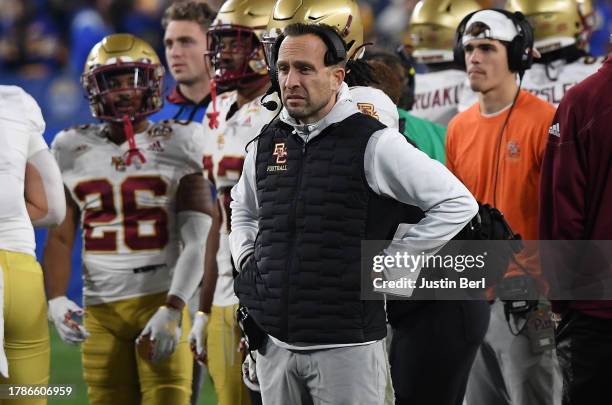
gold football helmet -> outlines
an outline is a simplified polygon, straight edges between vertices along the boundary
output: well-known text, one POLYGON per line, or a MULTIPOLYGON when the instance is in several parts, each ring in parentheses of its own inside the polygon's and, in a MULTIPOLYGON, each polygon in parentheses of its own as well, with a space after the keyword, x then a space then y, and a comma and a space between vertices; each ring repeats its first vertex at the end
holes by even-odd
POLYGON ((346 43, 348 60, 363 57, 364 50, 363 43, 363 26, 359 6, 357 0, 277 0, 269 20, 263 39, 267 56, 269 56, 271 47, 284 28, 293 23, 303 23, 326 24, 336 28, 346 43))
POLYGON ((459 24, 465 16, 472 12, 491 6, 490 2, 473 0, 422 0, 417 3, 411 16, 408 28, 408 35, 414 48, 413 56, 418 63, 428 64, 433 63, 452 62, 455 33, 459 24))
POLYGON ((221 7, 207 34, 207 55, 214 70, 213 78, 217 84, 225 88, 232 88, 256 85, 267 79, 267 70, 261 38, 262 34, 266 27, 275 0, 227 0, 221 7))
MULTIPOLYGON (((581 36, 585 33, 586 29, 585 22, 580 12, 579 1, 575 0, 509 0, 505 7, 510 11, 520 11, 527 17, 534 29, 535 47, 542 53, 546 53, 581 42, 581 36)), ((587 3, 583 0, 582 3, 587 3)))
POLYGON ((92 114, 96 118, 108 121, 122 121, 123 117, 117 110, 116 106, 106 98, 109 94, 131 90, 142 91, 143 101, 140 110, 128 117, 132 120, 138 120, 158 111, 163 106, 162 94, 164 70, 154 49, 146 42, 130 34, 113 34, 104 38, 92 48, 87 58, 81 80, 83 86, 87 94, 92 114), (119 87, 116 80, 112 80, 115 75, 131 74, 130 87, 119 87))

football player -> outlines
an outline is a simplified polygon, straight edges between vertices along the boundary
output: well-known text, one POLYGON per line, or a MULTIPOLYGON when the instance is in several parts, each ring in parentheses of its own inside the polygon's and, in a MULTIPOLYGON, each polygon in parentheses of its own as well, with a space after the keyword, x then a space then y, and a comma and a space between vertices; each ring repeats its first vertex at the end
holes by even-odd
POLYGON ((414 45, 414 51, 412 55, 418 63, 424 64, 427 69, 426 73, 417 73, 415 79, 415 102, 412 109, 411 114, 446 127, 448 123, 458 112, 458 106, 462 92, 466 84, 467 74, 453 63, 453 49, 455 41, 455 34, 457 27, 463 18, 469 13, 488 6, 484 0, 421 0, 417 4, 411 16, 408 31, 408 35, 414 45))
POLYGON ((558 1, 548 0, 540 0, 536 2, 524 0, 512 0, 507 3, 506 8, 511 11, 520 11, 525 15, 534 28, 535 46, 542 55, 525 74, 522 87, 552 104, 557 106, 569 88, 595 72, 601 67, 604 57, 596 58, 587 54, 588 34, 590 29, 587 16, 589 12, 587 8, 589 1, 567 0, 558 1))
MULTIPOLYGON (((280 103, 270 97, 266 108, 261 104, 260 100, 270 85, 261 39, 261 35, 267 24, 274 0, 228 0, 221 7, 208 32, 207 57, 213 70, 213 98, 204 120, 205 157, 204 166, 207 177, 216 187, 222 221, 217 226, 216 222, 211 230, 218 238, 216 260, 218 277, 213 296, 207 289, 202 290, 200 310, 196 315, 190 338, 194 355, 201 361, 206 361, 220 405, 237 405, 250 403, 249 396, 242 382, 241 372, 242 356, 237 350, 241 334, 236 319, 238 300, 233 291, 233 267, 229 248, 230 216, 230 190, 239 180, 246 152, 245 147, 275 115, 280 103), (221 90, 225 91, 219 95, 214 94, 221 90)), ((207 247, 207 258, 211 252, 207 247)))
MULTIPOLYGON (((63 220, 66 208, 60 171, 49 150, 43 136, 45 125, 40 109, 34 99, 20 88, 15 86, 0 86, 0 203, 0 274, 2 285, 0 289, 0 304, 4 305, 0 311, 0 383, 12 385, 47 384, 49 377, 49 359, 50 355, 48 325, 45 316, 46 309, 43 273, 35 257, 35 242, 33 226, 57 225, 63 220)), ((30 398, 18 402, 27 405, 42 405, 47 403, 46 398, 30 398)))
POLYGON ((49 275, 49 314, 64 342, 83 343, 82 352, 84 373, 90 404, 187 404, 190 398, 192 374, 192 362, 186 338, 190 325, 185 304, 195 291, 203 272, 203 247, 214 215, 211 187, 202 176, 204 148, 200 124, 165 121, 155 124, 146 117, 160 109, 163 69, 155 52, 147 42, 128 34, 114 34, 106 37, 91 49, 82 77, 82 83, 88 97, 92 113, 102 124, 80 126, 62 131, 54 139, 52 149, 61 170, 68 202, 66 220, 49 233, 44 253, 44 266, 49 275), (72 318, 82 310, 65 296, 70 269, 70 254, 78 224, 83 228, 83 266, 85 317, 83 326, 76 325, 72 318))
MULTIPOLYGON (((155 121, 171 118, 185 122, 192 121, 201 123, 210 100, 210 91, 204 54, 206 50, 206 33, 216 14, 207 3, 195 1, 173 2, 164 12, 161 23, 164 30, 164 42, 166 62, 169 71, 177 84, 171 89, 161 110, 153 115, 148 119, 155 121)), ((201 385, 203 371, 200 364, 194 360, 192 394, 191 403, 196 405, 201 385)), ((198 309, 200 293, 198 289, 192 298, 187 304, 191 320, 194 316, 198 309)), ((214 289, 215 281, 208 277, 205 287, 214 289)))
MULTIPOLYGON (((412 144, 432 158, 445 164, 445 142, 446 128, 439 125, 414 116, 408 111, 398 106, 398 113, 400 117, 400 131, 412 144)), ((376 81, 372 86, 380 88, 390 97, 393 102, 399 105, 402 95, 415 89, 406 82, 406 78, 402 74, 405 70, 399 55, 381 50, 374 50, 365 54, 374 71, 374 77, 376 81)))

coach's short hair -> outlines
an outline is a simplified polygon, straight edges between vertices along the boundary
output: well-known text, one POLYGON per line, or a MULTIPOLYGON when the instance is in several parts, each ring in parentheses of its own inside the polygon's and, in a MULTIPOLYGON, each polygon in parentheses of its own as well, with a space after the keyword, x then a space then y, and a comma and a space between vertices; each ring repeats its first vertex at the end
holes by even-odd
POLYGON ((339 32, 335 27, 325 24, 294 23, 285 27, 283 31, 283 36, 302 36, 310 34, 316 35, 318 37, 323 41, 327 48, 324 61, 326 66, 337 65, 344 67, 347 61, 346 44, 339 32))

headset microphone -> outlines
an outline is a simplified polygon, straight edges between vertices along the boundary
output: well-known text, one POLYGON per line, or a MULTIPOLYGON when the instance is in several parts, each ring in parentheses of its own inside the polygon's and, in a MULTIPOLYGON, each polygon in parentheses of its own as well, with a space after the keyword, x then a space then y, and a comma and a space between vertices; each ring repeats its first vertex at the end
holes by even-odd
POLYGON ((272 100, 266 102, 262 101, 267 97, 274 94, 275 92, 274 86, 271 86, 261 98, 260 100, 260 104, 265 108, 270 111, 274 111, 278 108, 278 104, 276 101, 272 100))
POLYGON ((278 103, 275 101, 271 100, 263 103, 261 103, 263 107, 270 111, 275 111, 278 107, 278 103))

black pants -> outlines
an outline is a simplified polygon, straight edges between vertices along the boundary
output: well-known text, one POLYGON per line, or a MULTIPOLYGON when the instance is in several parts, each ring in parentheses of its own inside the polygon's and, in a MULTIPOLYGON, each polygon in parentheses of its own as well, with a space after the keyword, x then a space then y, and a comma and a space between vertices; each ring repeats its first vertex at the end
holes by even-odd
POLYGON ((563 405, 583 405, 608 404, 612 403, 612 392, 610 388, 612 381, 612 319, 604 319, 589 316, 577 310, 570 310, 563 318, 557 330, 556 342, 559 361, 563 375, 563 405))
POLYGON ((262 405, 262 400, 260 392, 254 391, 251 390, 247 388, 251 401, 251 405, 262 405))
POLYGON ((391 371, 396 398, 396 405, 461 405, 464 397, 468 376, 478 348, 483 340, 488 327, 490 315, 490 305, 484 301, 433 301, 419 307, 403 317, 402 322, 394 327, 390 353, 391 371))
POLYGON ((202 376, 203 372, 202 371, 202 367, 194 359, 193 364, 192 390, 190 402, 191 405, 197 405, 199 400, 199 396, 203 380, 202 376))

